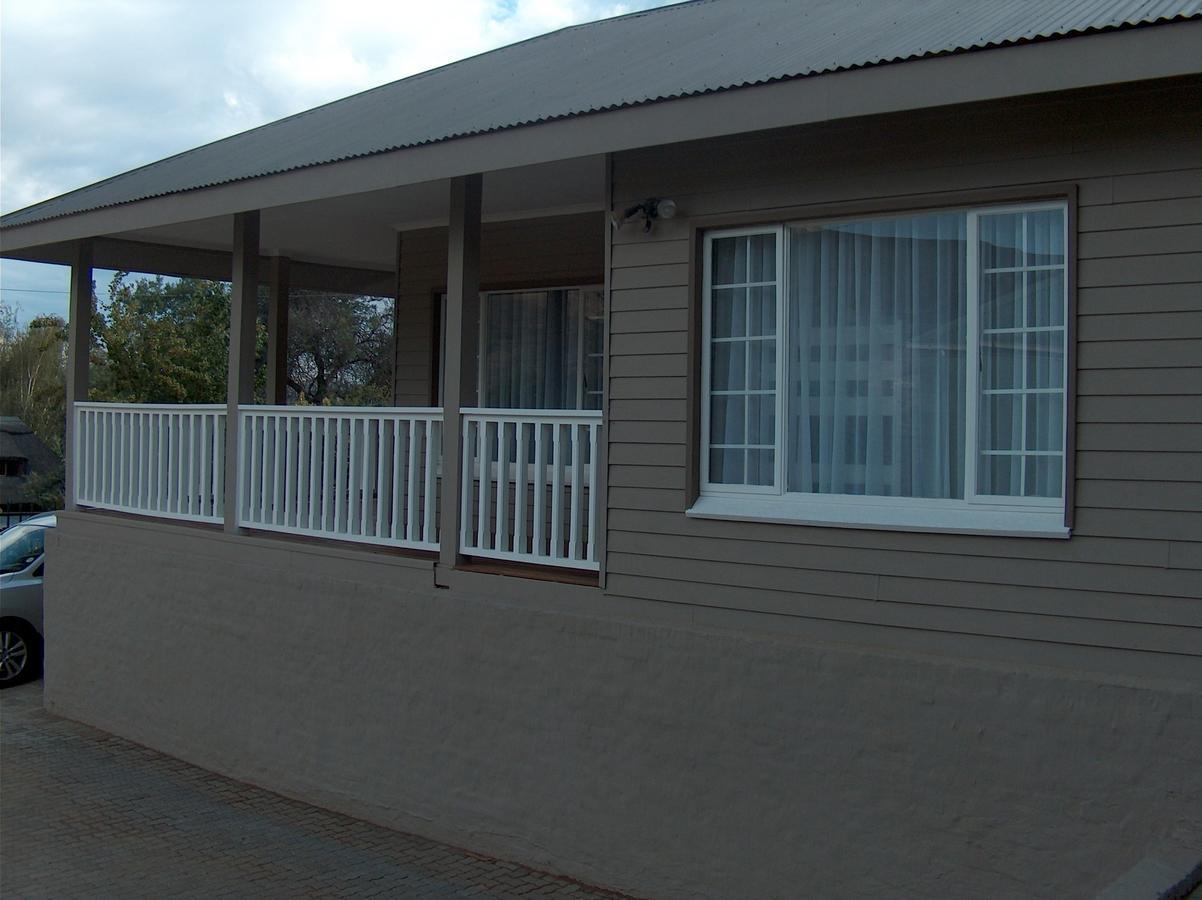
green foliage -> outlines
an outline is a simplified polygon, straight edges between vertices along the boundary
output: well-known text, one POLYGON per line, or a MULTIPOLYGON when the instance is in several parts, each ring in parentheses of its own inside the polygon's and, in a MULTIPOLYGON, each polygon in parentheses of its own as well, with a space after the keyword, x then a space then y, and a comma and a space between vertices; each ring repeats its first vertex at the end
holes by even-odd
MULTIPOLYGON (((229 286, 221 282, 193 279, 140 278, 131 282, 123 272, 112 280, 107 301, 98 308, 93 320, 93 337, 97 350, 90 394, 93 399, 114 402, 147 403, 219 403, 225 401, 230 293, 229 286)), ((265 345, 265 333, 259 342, 265 345)))
POLYGON ((65 418, 66 323, 59 317, 41 316, 32 320, 26 329, 16 326, 15 310, 0 303, 0 414, 18 416, 56 453, 61 455, 63 451, 65 418))

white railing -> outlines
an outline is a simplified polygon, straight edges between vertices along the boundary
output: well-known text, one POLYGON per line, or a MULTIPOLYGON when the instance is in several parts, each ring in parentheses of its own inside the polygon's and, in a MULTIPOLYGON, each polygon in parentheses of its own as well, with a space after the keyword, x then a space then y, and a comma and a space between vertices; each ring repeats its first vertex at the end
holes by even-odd
POLYGON ((438 550, 437 502, 442 410, 435 408, 349 408, 281 406, 247 406, 239 409, 239 526, 342 540, 428 550, 438 550))
POLYGON ((153 405, 78 402, 74 404, 75 426, 72 450, 75 502, 80 505, 169 518, 210 522, 222 522, 223 509, 226 405, 153 405))
POLYGON ((597 570, 599 566, 596 550, 598 437, 602 418, 600 411, 505 410, 472 408, 463 410, 462 501, 460 519, 461 552, 467 555, 545 565, 597 570))

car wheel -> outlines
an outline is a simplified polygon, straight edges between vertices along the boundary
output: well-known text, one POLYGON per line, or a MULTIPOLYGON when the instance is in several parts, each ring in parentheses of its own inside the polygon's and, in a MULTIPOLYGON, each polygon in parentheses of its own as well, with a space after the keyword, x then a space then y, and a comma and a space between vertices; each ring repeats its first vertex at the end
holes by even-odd
POLYGON ((19 684, 37 677, 41 670, 41 647, 39 638, 32 628, 18 623, 7 622, 0 627, 0 689, 19 684))

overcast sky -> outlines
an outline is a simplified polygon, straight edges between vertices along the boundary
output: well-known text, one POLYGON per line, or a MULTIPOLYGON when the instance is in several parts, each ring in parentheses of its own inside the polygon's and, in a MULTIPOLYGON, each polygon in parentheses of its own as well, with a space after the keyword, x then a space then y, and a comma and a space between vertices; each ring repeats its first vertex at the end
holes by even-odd
MULTIPOLYGON (((112 175, 308 108, 476 53, 572 24, 665 4, 666 0, 217 0, 5 0, 0 5, 0 210, 9 212, 112 175)), ((62 267, 0 261, 0 288, 4 302, 19 307, 22 322, 42 313, 66 314, 67 271, 62 267)))

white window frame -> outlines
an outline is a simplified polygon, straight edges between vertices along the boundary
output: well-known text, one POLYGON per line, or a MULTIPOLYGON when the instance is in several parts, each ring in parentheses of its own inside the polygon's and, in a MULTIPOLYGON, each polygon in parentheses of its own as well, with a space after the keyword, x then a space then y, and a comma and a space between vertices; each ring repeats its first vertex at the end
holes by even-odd
POLYGON ((785 478, 789 320, 787 231, 791 226, 824 225, 928 213, 923 210, 815 220, 792 220, 773 225, 716 229, 704 233, 701 313, 702 331, 699 498, 685 514, 692 517, 793 523, 819 526, 1066 538, 1071 533, 1064 523, 1068 491, 1070 407, 1068 362, 1071 331, 1069 293, 1071 268, 1068 202, 1053 200, 1039 203, 1003 204, 950 208, 948 212, 962 211, 967 215, 966 245, 966 366, 964 499, 940 499, 791 492, 785 490, 785 478), (979 409, 980 317, 979 217, 985 215, 1042 211, 1052 209, 1063 212, 1065 260, 1062 395, 1061 497, 1002 497, 977 493, 977 464, 980 435, 979 409), (771 233, 777 235, 775 476, 773 485, 715 484, 710 481, 710 447, 712 291, 713 241, 724 238, 771 233))

